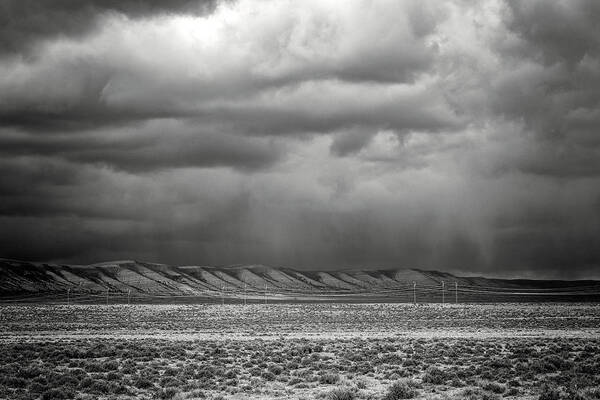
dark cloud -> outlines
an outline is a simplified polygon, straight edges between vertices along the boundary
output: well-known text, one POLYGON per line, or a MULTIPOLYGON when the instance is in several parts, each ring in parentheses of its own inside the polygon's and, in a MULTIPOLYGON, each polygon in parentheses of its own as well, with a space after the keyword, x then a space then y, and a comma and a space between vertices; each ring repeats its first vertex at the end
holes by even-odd
POLYGON ((56 38, 82 35, 94 30, 100 22, 101 17, 108 13, 117 13, 125 15, 131 18, 143 17, 167 13, 191 13, 202 14, 212 11, 218 2, 210 0, 175 0, 166 2, 159 0, 51 0, 46 1, 26 0, 5 0, 0 3, 0 53, 11 54, 28 53, 31 57, 36 55, 29 53, 38 41, 49 41, 56 38))
POLYGON ((561 63, 565 62, 571 65, 577 64, 586 56, 597 57, 600 53, 600 28, 597 22, 600 15, 600 4, 593 0, 577 0, 566 2, 555 1, 549 2, 539 0, 524 2, 512 0, 507 0, 510 13, 507 26, 527 43, 527 47, 523 49, 523 53, 531 57, 543 60, 545 64, 561 63))
POLYGON ((331 145, 331 152, 338 156, 345 156, 351 154, 355 154, 369 143, 375 133, 375 132, 365 130, 358 128, 350 129, 336 134, 331 145))
POLYGON ((0 215, 7 217, 41 218, 61 216, 65 217, 112 218, 120 217, 125 218, 135 218, 132 214, 127 215, 127 210, 115 210, 107 213, 88 192, 90 181, 99 184, 98 180, 101 174, 83 166, 50 158, 20 156, 8 158, 4 157, 0 163, 3 173, 0 179, 0 215))
POLYGON ((600 258, 600 61, 599 7, 595 1, 530 1, 438 2, 417 0, 366 2, 309 1, 305 2, 89 1, 4 1, 0 6, 0 236, 3 257, 80 262, 133 258, 184 264, 259 263, 306 268, 388 268, 413 267, 498 276, 557 277, 597 277, 600 258))
POLYGON ((163 169, 194 167, 230 167, 250 171, 267 167, 278 161, 282 154, 283 146, 267 138, 248 137, 222 132, 216 127, 199 127, 173 120, 155 120, 145 124, 80 133, 52 134, 31 134, 15 130, 0 136, 0 154, 24 156, 34 154, 45 157, 53 157, 77 163, 103 165, 115 169, 138 173, 163 169))
MULTIPOLYGON (((412 83, 431 68, 437 49, 427 43, 443 13, 438 8, 410 1, 405 4, 375 4, 367 14, 353 8, 342 14, 329 4, 323 11, 313 3, 310 20, 303 21, 300 7, 287 7, 282 3, 276 9, 281 15, 255 13, 255 18, 238 22, 237 31, 223 30, 216 32, 225 36, 218 51, 212 48, 205 21, 189 20, 174 21, 157 18, 144 22, 120 19, 109 13, 88 38, 73 37, 60 41, 50 39, 34 51, 35 58, 6 61, 3 70, 14 75, 12 79, 0 80, 0 124, 29 130, 56 131, 88 129, 104 125, 127 124, 152 118, 187 117, 238 122, 238 130, 247 130, 252 133, 276 135, 281 133, 309 131, 326 132, 354 124, 363 124, 406 129, 440 129, 457 127, 461 122, 434 87, 400 87, 412 83), (321 102, 319 111, 305 102, 321 102), (189 43, 190 34, 198 41, 189 43), (360 20, 361 30, 355 29, 360 20)), ((95 15, 109 9, 134 16, 163 14, 168 11, 185 11, 187 7, 207 8, 201 2, 176 2, 167 6, 153 2, 93 3, 62 2, 55 7, 51 2, 46 6, 59 14, 77 18, 79 7, 95 15)), ((26 2, 14 8, 41 7, 26 2)), ((16 16, 10 18, 18 26, 20 19, 16 16)))
POLYGON ((600 105, 600 30, 596 22, 600 16, 600 5, 595 1, 578 0, 571 2, 507 2, 507 8, 504 18, 508 33, 516 38, 509 46, 504 42, 497 49, 506 62, 506 68, 495 76, 490 89, 493 93, 491 104, 494 113, 524 123, 525 129, 516 128, 523 137, 518 143, 519 148, 511 148, 512 152, 504 161, 505 165, 529 173, 558 178, 596 176, 600 173, 599 151, 600 143, 597 133, 600 128, 600 114, 597 110, 600 105))

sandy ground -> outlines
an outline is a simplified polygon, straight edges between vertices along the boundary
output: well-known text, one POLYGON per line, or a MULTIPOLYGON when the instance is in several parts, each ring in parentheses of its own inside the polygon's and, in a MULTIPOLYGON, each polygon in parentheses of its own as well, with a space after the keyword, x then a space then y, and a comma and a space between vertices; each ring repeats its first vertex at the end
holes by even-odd
POLYGON ((600 338, 600 329, 558 330, 549 329, 537 330, 506 329, 502 330, 488 329, 469 330, 465 329, 423 329, 414 331, 396 331, 388 332, 361 330, 357 331, 300 332, 286 333, 251 333, 214 331, 216 332, 168 331, 161 330, 141 332, 137 331, 120 330, 97 332, 83 330, 68 332, 60 331, 28 332, 16 332, 0 334, 0 341, 7 342, 69 341, 83 339, 118 339, 133 340, 154 339, 180 341, 211 340, 254 340, 258 339, 267 340, 290 339, 335 339, 372 338, 424 338, 428 339, 441 338, 470 338, 483 339, 516 338, 600 338))

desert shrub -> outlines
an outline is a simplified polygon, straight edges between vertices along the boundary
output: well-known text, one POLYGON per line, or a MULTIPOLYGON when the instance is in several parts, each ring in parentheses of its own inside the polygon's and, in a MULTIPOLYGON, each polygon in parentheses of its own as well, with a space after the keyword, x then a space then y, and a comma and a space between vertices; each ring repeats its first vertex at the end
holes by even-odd
POLYGON ((266 380, 268 381, 272 381, 275 380, 275 375, 272 373, 268 371, 265 371, 261 373, 261 377, 266 380))
POLYGON ((112 371, 106 374, 106 379, 110 381, 115 381, 120 380, 123 378, 123 374, 119 372, 112 371))
POLYGON ((385 354, 381 356, 378 360, 380 363, 385 363, 389 364, 398 365, 402 364, 403 360, 401 356, 395 353, 388 353, 390 354, 385 354))
POLYGON ((478 373, 482 379, 485 379, 490 380, 495 378, 498 372, 490 368, 484 367, 486 368, 482 368, 478 369, 478 373))
POLYGON ((102 366, 102 369, 106 372, 118 370, 119 366, 118 362, 114 360, 110 360, 112 361, 105 362, 102 366))
POLYGON ((240 372, 239 369, 234 368, 234 369, 229 370, 224 374, 225 378, 229 379, 233 379, 237 377, 240 372))
POLYGON ((162 387, 177 387, 183 384, 182 383, 179 379, 178 379, 171 376, 165 376, 167 377, 162 377, 159 382, 162 387))
POLYGON ((302 382, 303 381, 299 378, 294 376, 295 377, 291 377, 288 381, 288 384, 292 386, 302 382))
POLYGON ((319 378, 319 382, 322 384, 335 384, 339 382, 340 378, 340 376, 336 373, 323 373, 319 378))
POLYGON ((283 372, 283 368, 279 365, 275 364, 271 364, 268 368, 269 372, 273 373, 275 375, 279 375, 283 372))
POLYGON ((194 389, 196 390, 193 390, 186 396, 187 398, 196 399, 206 398, 206 395, 203 390, 198 389, 194 389))
POLYGON ((39 376, 33 379, 32 378, 32 382, 38 383, 42 385, 47 385, 48 383, 48 381, 46 377, 44 376, 39 376))
POLYGON ((1 379, 1 383, 9 387, 18 388, 25 388, 27 385, 27 380, 23 378, 14 376, 8 376, 1 379))
POLYGON ((355 398, 355 393, 349 388, 336 388, 332 390, 327 394, 327 399, 330 400, 354 400, 355 398))
POLYGON ((137 377, 134 381, 133 383, 135 387, 142 389, 146 389, 150 388, 154 386, 152 382, 148 379, 144 377, 137 377))
POLYGON ((93 361, 88 361, 85 365, 84 367, 87 372, 102 372, 103 370, 103 368, 102 363, 93 361))
POLYGON ((136 369, 135 370, 135 365, 136 364, 132 365, 129 364, 122 367, 121 372, 124 374, 131 374, 135 373, 136 369))
POLYGON ((179 375, 181 379, 187 380, 192 379, 195 377, 196 371, 195 367, 191 365, 187 365, 179 371, 179 375))
POLYGON ((131 393, 130 389, 126 386, 122 384, 118 384, 114 389, 114 393, 118 395, 130 395, 131 393))
POLYGON ((479 388, 468 388, 463 390, 461 399, 466 400, 497 400, 501 397, 496 394, 490 393, 479 388))
POLYGON ((90 377, 84 377, 80 382, 78 386, 80 390, 81 389, 85 389, 91 386, 94 382, 94 380, 90 377))
POLYGON ((69 371, 69 375, 74 376, 72 377, 82 378, 86 376, 87 376, 87 374, 83 369, 79 368, 76 368, 69 371))
POLYGON ((423 377, 423 382, 438 385, 444 384, 449 378, 448 374, 438 368, 434 367, 429 367, 426 371, 423 377))
POLYGON ((503 393, 506 391, 506 387, 496 382, 489 382, 483 386, 483 389, 499 394, 503 393))
POLYGON ((291 361, 286 364, 286 368, 289 370, 294 370, 299 368, 300 366, 300 364, 299 363, 295 361, 291 361))
POLYGON ((386 400, 409 399, 414 398, 417 393, 413 386, 412 381, 397 381, 393 385, 389 387, 387 392, 383 399, 386 400))
POLYGON ((175 388, 171 387, 170 387, 163 389, 158 392, 158 397, 163 400, 168 400, 173 398, 178 392, 175 388))
POLYGON ((62 400, 71 399, 75 396, 74 392, 68 389, 62 388, 54 388, 46 390, 43 394, 42 392, 41 400, 62 400))
POLYGON ((581 398, 587 400, 595 400, 600 399, 600 387, 596 387, 592 388, 588 388, 582 391, 581 398))
POLYGON ((239 383, 237 379, 228 379, 225 383, 227 387, 236 387, 238 384, 239 383))
POLYGON ((210 366, 206 366, 198 370, 197 375, 198 378, 205 378, 209 379, 214 377, 215 375, 215 369, 210 366))
POLYGON ((28 387, 28 391, 31 393, 42 393, 48 389, 48 387, 37 382, 32 382, 28 387))
POLYGON ((261 375, 263 371, 262 370, 261 368, 257 367, 253 367, 249 369, 248 372, 251 376, 257 377, 261 375))
POLYGON ((91 392, 101 394, 107 394, 111 392, 111 386, 107 381, 103 380, 94 380, 92 384, 89 386, 88 390, 91 392))
POLYGON ((513 379, 508 382, 508 385, 512 387, 520 387, 521 385, 521 383, 517 380, 513 379))
POLYGON ((521 374, 522 381, 523 380, 530 381, 535 380, 535 375, 532 371, 528 371, 521 374))
POLYGON ((368 362, 361 362, 357 364, 357 371, 363 374, 368 374, 366 373, 374 372, 374 369, 372 365, 368 362))
POLYGON ((85 365, 85 361, 81 360, 74 359, 69 361, 68 366, 70 368, 76 368, 81 367, 85 365))
POLYGON ((160 353, 160 357, 167 359, 172 358, 181 358, 185 357, 185 350, 181 348, 171 347, 166 349, 165 349, 160 353))
POLYGON ((534 361, 531 366, 531 369, 538 373, 550 373, 555 372, 561 370, 568 369, 572 366, 570 362, 557 355, 549 355, 534 361))
POLYGON ((68 375, 63 375, 58 378, 59 379, 54 380, 53 385, 56 386, 62 386, 74 388, 78 386, 79 385, 79 381, 76 377, 68 375))
POLYGON ((40 375, 44 372, 42 369, 37 366, 30 366, 32 367, 27 367, 19 369, 19 377, 26 379, 32 379, 40 375))
POLYGON ((540 400, 560 400, 561 396, 560 397, 560 392, 554 387, 548 385, 544 385, 540 394, 538 398, 540 400))
POLYGON ((367 381, 363 378, 359 378, 356 382, 356 387, 359 389, 366 389, 368 385, 367 386, 367 381))
POLYGON ((455 377, 451 380, 450 385, 451 386, 457 388, 464 387, 466 383, 457 377, 455 377))
POLYGON ((408 358, 403 361, 402 365, 406 367, 417 366, 418 364, 414 359, 410 358, 408 358))
POLYGON ((600 370, 600 363, 588 362, 581 362, 577 364, 576 363, 575 370, 576 372, 588 374, 593 374, 597 373, 598 370, 600 370))

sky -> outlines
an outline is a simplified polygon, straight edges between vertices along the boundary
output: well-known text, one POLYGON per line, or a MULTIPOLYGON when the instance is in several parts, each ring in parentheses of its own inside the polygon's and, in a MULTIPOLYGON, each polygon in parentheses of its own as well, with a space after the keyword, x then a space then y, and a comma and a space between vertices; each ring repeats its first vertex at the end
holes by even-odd
POLYGON ((0 257, 80 264, 110 260, 133 259, 182 265, 262 264, 303 269, 386 268, 422 268, 472 275, 539 278, 600 278, 600 23, 600 2, 593 0, 466 1, 392 0, 305 1, 3 0, 0 4, 0 257))

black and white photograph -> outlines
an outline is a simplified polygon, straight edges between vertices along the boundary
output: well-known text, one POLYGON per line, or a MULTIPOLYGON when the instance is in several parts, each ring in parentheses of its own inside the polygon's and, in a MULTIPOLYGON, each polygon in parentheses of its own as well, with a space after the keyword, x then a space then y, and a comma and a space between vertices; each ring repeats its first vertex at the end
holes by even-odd
POLYGON ((600 400, 600 0, 0 0, 0 400, 401 400, 600 400))

